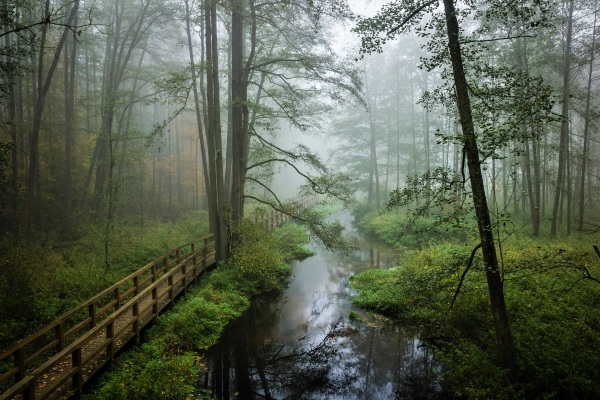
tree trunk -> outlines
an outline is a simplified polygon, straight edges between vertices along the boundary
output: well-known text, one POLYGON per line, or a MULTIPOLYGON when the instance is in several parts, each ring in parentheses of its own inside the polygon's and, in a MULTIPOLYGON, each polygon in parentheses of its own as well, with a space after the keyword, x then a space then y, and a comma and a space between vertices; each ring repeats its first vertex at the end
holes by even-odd
MULTIPOLYGON (((74 138, 75 120, 75 89, 77 49, 77 41, 74 37, 71 42, 71 53, 69 59, 68 46, 65 52, 65 180, 64 184, 65 198, 64 204, 65 206, 65 214, 64 227, 66 237, 70 238, 73 233, 73 192, 72 171, 73 159, 72 154, 74 138)), ((77 26, 78 19, 76 13, 74 23, 77 26)))
MULTIPOLYGON (((423 135, 423 140, 425 160, 424 159, 425 164, 424 167, 427 178, 426 183, 425 194, 427 209, 429 209, 429 205, 431 200, 431 186, 430 179, 429 175, 431 170, 430 153, 430 117, 429 112, 426 107, 423 107, 424 114, 423 119, 424 126, 423 135)), ((428 91, 428 81, 429 75, 427 71, 425 74, 424 91, 428 91)))
MULTIPOLYGON (((11 152, 11 179, 12 215, 16 216, 18 205, 19 171, 19 154, 17 120, 17 107, 16 84, 10 79, 8 87, 8 94, 7 111, 8 123, 10 127, 11 143, 12 141, 11 152)), ((6 49, 11 46, 11 34, 6 34, 4 38, 6 49)), ((2 12, 7 13, 8 4, 2 5, 2 12)), ((12 220, 9 219, 11 225, 16 224, 16 219, 12 220)), ((8 25, 4 25, 7 32, 9 29, 8 25)), ((8 54, 7 57, 6 55, 7 61, 10 61, 8 54)))
POLYGON ((368 106, 370 135, 369 139, 370 157, 370 170, 369 195, 369 204, 371 204, 373 197, 375 200, 375 204, 378 211, 381 209, 378 165, 376 135, 376 130, 374 112, 377 106, 377 102, 370 90, 367 79, 365 77, 365 89, 368 106), (375 182, 372 181, 374 177, 375 182))
POLYGON ((389 188, 388 188, 390 172, 390 159, 392 147, 392 130, 390 121, 388 116, 387 127, 387 144, 386 161, 385 176, 384 191, 384 195, 383 199, 384 203, 387 202, 389 188))
POLYGON ((245 65, 243 61, 244 53, 244 20, 243 16, 244 6, 244 1, 233 0, 232 9, 232 142, 232 189, 231 193, 232 215, 232 226, 240 225, 244 215, 244 188, 249 152, 250 137, 249 132, 251 122, 247 102, 249 81, 255 54, 256 44, 256 16, 254 0, 248 0, 251 33, 250 42, 250 50, 245 65))
POLYGON ((493 231, 489 213, 481 171, 481 164, 479 158, 479 151, 475 133, 467 81, 465 75, 459 39, 459 27, 453 0, 444 0, 450 56, 453 70, 457 102, 464 141, 464 148, 467 158, 474 205, 477 218, 491 306, 502 367, 514 374, 516 367, 516 354, 505 304, 503 288, 494 241, 493 231))
POLYGON ((376 129, 373 114, 374 107, 369 113, 370 129, 370 144, 371 162, 371 166, 375 180, 374 185, 374 193, 376 208, 377 212, 381 210, 380 189, 380 180, 378 166, 377 146, 376 141, 376 129))
MULTIPOLYGON (((191 71, 193 87, 194 98, 196 118, 200 148, 203 172, 203 176, 205 187, 208 191, 209 174, 208 176, 208 164, 205 140, 205 133, 203 129, 203 114, 200 108, 201 101, 198 88, 195 59, 194 57, 190 21, 190 15, 189 0, 185 0, 186 10, 186 29, 191 71)), ((211 225, 211 231, 214 232, 215 227, 211 225)), ((201 46, 202 54, 204 51, 204 46, 201 46)))
POLYGON ((244 84, 244 20, 243 15, 245 2, 241 0, 231 0, 232 13, 231 28, 231 137, 232 182, 231 189, 232 224, 235 226, 240 222, 243 214, 243 183, 241 179, 242 168, 245 169, 245 165, 243 166, 244 118, 243 107, 244 109, 247 96, 247 88, 244 84))
POLYGON ((585 184, 588 153, 588 147, 589 127, 591 118, 590 113, 591 93, 593 74, 593 68, 595 52, 595 39, 597 16, 597 9, 594 10, 594 18, 592 38, 588 76, 586 99, 586 106, 584 116, 585 123, 584 124, 582 160, 580 175, 579 195, 578 214, 578 229, 582 230, 583 226, 585 203, 585 184))
MULTIPOLYGON (((34 213, 33 224, 38 226, 41 216, 40 212, 42 208, 40 202, 40 198, 41 194, 39 190, 40 185, 39 172, 39 140, 43 111, 46 97, 48 93, 51 81, 59 62, 61 53, 68 34, 70 32, 69 27, 72 24, 78 9, 79 1, 76 1, 65 22, 65 26, 55 50, 55 55, 44 79, 44 74, 43 63, 44 53, 43 49, 45 45, 48 27, 45 23, 42 31, 41 48, 38 66, 38 92, 36 98, 33 125, 29 143, 29 172, 27 182, 26 210, 34 213)), ((45 15, 49 15, 49 0, 46 0, 45 15)))
POLYGON ((571 55, 571 48, 573 20, 574 1, 570 0, 567 23, 566 44, 563 73, 562 118, 561 124, 560 141, 558 161, 558 172, 553 207, 551 229, 550 235, 552 238, 556 237, 557 231, 557 226, 559 214, 559 208, 565 182, 566 163, 568 155, 569 117, 569 103, 570 81, 571 55))
POLYGON ((96 172, 92 205, 93 210, 99 212, 103 210, 105 205, 103 204, 106 193, 107 167, 110 162, 107 158, 109 138, 112 133, 113 113, 114 103, 113 98, 113 94, 115 90, 115 71, 117 59, 117 53, 118 41, 121 35, 122 17, 123 11, 119 9, 120 2, 115 2, 115 11, 111 18, 114 28, 113 37, 107 36, 106 43, 104 69, 103 73, 101 103, 100 111, 101 113, 101 125, 97 140, 96 172))
POLYGON ((217 33, 216 0, 208 0, 205 6, 205 14, 207 73, 207 98, 208 120, 207 136, 210 183, 210 205, 209 214, 213 220, 217 256, 218 260, 226 258, 229 252, 229 234, 226 223, 225 211, 228 207, 224 189, 220 110, 220 91, 218 71, 218 52, 217 33))
POLYGON ((535 237, 539 235, 540 226, 541 218, 541 194, 540 161, 539 146, 538 139, 532 134, 531 144, 533 159, 533 194, 534 208, 532 211, 532 223, 535 237))

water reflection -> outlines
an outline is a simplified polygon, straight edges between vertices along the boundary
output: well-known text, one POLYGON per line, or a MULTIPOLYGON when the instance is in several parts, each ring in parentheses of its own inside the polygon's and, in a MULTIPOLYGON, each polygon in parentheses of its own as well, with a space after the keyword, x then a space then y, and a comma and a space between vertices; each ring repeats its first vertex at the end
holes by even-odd
MULTIPOLYGON (((287 290, 278 296, 264 296, 257 299, 246 313, 227 328, 219 344, 211 348, 208 354, 208 367, 202 386, 216 398, 267 399, 434 399, 440 398, 440 387, 432 355, 420 342, 415 332, 394 323, 379 319, 353 307, 350 300, 349 276, 367 268, 393 266, 394 255, 363 243, 363 249, 348 255, 317 249, 317 255, 294 264, 294 276, 287 290), (351 311, 361 316, 362 321, 351 321, 349 315, 351 311)), ((352 229, 347 229, 347 233, 357 235, 352 229)), ((349 218, 348 214, 343 214, 342 218, 349 218)))

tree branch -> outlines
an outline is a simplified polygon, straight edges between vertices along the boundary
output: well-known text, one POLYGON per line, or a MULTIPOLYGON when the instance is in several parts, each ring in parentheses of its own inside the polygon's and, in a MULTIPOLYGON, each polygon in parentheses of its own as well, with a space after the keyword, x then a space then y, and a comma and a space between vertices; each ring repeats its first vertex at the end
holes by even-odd
POLYGON ((472 250, 470 258, 466 268, 461 277, 458 285, 453 297, 450 308, 452 310, 456 299, 459 293, 465 277, 471 266, 475 255, 478 249, 482 247, 482 243, 480 243, 472 250))
POLYGON ((463 45, 463 44, 478 43, 490 42, 508 40, 516 39, 521 38, 532 38, 536 36, 530 35, 518 35, 520 36, 502 37, 498 38, 482 39, 477 39, 461 41, 460 44, 463 45))
POLYGON ((400 24, 389 31, 387 33, 388 36, 394 33, 400 29, 407 23, 416 15, 424 9, 429 6, 434 4, 438 2, 438 0, 431 0, 418 7, 414 10, 406 17, 403 20, 400 24))
MULTIPOLYGON (((258 180, 254 178, 247 176, 246 175, 246 180, 252 181, 256 183, 265 189, 272 195, 279 205, 283 207, 283 205, 281 201, 275 193, 268 187, 264 184, 258 180)), ((244 194, 244 197, 249 197, 249 196, 244 194)))
POLYGON ((307 224, 314 224, 314 222, 307 219, 301 217, 286 210, 283 204, 277 199, 279 207, 271 202, 258 198, 254 196, 245 194, 244 197, 250 199, 252 199, 262 204, 268 205, 275 210, 284 214, 294 219, 298 220, 307 224))

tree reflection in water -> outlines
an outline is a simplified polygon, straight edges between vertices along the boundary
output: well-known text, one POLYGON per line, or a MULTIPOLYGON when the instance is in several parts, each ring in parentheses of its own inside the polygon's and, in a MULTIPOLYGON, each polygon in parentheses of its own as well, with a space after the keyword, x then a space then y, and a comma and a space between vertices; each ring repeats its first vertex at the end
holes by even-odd
POLYGON ((421 346, 417 331, 389 322, 381 320, 353 307, 351 302, 352 290, 349 285, 350 276, 366 269, 394 266, 396 255, 363 240, 351 224, 352 217, 347 211, 335 216, 346 228, 346 234, 358 239, 360 249, 349 254, 329 251, 314 247, 316 255, 294 263, 293 277, 288 288, 280 296, 262 296, 255 300, 249 310, 240 318, 227 327, 220 342, 207 353, 208 367, 202 387, 218 399, 395 399, 442 399, 437 366, 428 350, 421 346), (350 321, 349 312, 360 313, 365 321, 350 321))
POLYGON ((264 399, 438 399, 442 397, 440 386, 430 352, 420 345, 419 339, 413 334, 392 323, 374 327, 361 323, 354 326, 339 321, 331 325, 327 333, 317 334, 306 331, 301 337, 291 337, 287 340, 271 341, 267 336, 257 337, 256 333, 263 332, 265 320, 276 318, 277 313, 271 304, 262 304, 259 300, 244 316, 227 328, 221 342, 210 350, 208 355, 209 363, 203 386, 216 398, 264 399))

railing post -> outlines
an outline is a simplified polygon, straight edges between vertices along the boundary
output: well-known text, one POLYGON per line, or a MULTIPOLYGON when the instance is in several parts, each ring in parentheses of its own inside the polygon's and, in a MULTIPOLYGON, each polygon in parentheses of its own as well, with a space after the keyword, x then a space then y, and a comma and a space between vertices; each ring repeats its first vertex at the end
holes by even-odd
POLYGON ((17 374, 15 376, 15 382, 18 382, 25 377, 25 359, 23 349, 24 348, 18 347, 13 354, 14 360, 14 366, 19 369, 18 370, 17 374))
POLYGON ((58 342, 56 348, 57 352, 61 351, 64 347, 64 327, 62 319, 59 324, 55 326, 55 330, 56 338, 58 342))
POLYGON ((120 290, 117 286, 114 290, 114 296, 116 301, 115 306, 115 310, 117 310, 120 308, 121 304, 120 290))
POLYGON ((198 262, 196 250, 196 245, 195 247, 196 242, 192 242, 191 250, 193 254, 192 263, 193 267, 192 274, 192 281, 196 282, 197 281, 198 271, 198 262))
POLYGON ((180 262, 180 258, 181 252, 180 248, 177 248, 176 251, 176 264, 179 264, 180 262))
POLYGON ((166 255, 163 259, 163 265, 164 273, 167 273, 168 271, 168 258, 166 255))
POLYGON ((137 302, 133 305, 132 309, 133 317, 134 320, 133 325, 133 332, 136 338, 136 342, 139 342, 139 303, 137 302))
POLYGON ((183 293, 187 293, 187 263, 184 263, 182 266, 181 270, 182 276, 182 287, 183 293))
POLYGON ((72 366, 75 372, 72 379, 73 381, 74 397, 77 398, 79 397, 82 385, 82 365, 81 348, 76 348, 72 354, 72 366))
POLYGON ((156 280, 157 272, 156 264, 154 262, 151 267, 152 281, 153 282, 157 281, 156 280))
POLYGON ((134 296, 137 296, 139 293, 139 278, 137 275, 133 278, 134 286, 134 296))
POLYGON ((106 352, 107 358, 108 358, 112 360, 114 359, 114 321, 110 321, 108 325, 106 327, 106 338, 109 339, 109 343, 108 343, 106 352))
POLYGON ((203 271, 206 270, 207 266, 207 262, 208 244, 208 237, 205 237, 203 242, 202 257, 202 269, 203 271))
POLYGON ((152 290, 152 295, 153 305, 152 309, 155 316, 158 316, 158 294, 157 287, 154 287, 152 290))
POLYGON ((30 377, 27 388, 23 391, 23 400, 34 400, 35 398, 35 387, 36 389, 35 380, 35 376, 30 376, 30 377))
POLYGON ((90 324, 90 328, 91 328, 95 327, 97 323, 96 308, 95 302, 88 306, 89 312, 89 316, 91 319, 90 324))
POLYGON ((168 296, 169 302, 170 304, 173 300, 173 276, 171 273, 168 278, 168 285, 169 287, 168 292, 168 296))
POLYGON ((192 242, 191 247, 191 251, 194 256, 193 257, 192 262, 195 268, 197 263, 196 249, 195 242, 192 242))

